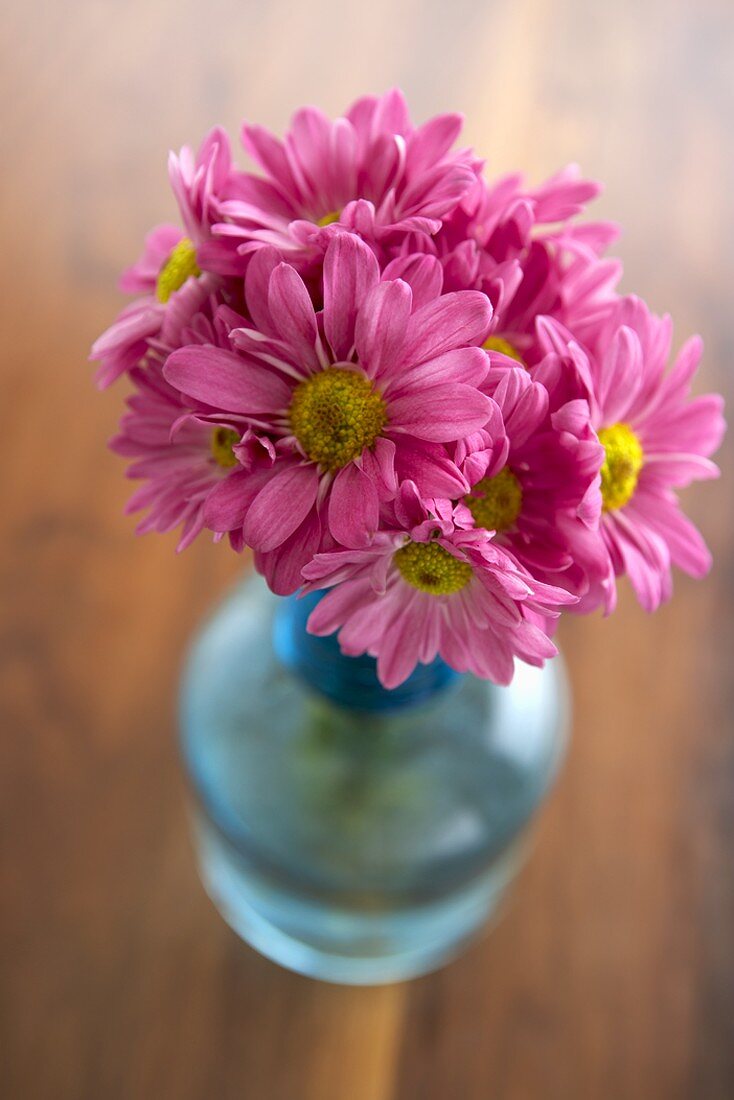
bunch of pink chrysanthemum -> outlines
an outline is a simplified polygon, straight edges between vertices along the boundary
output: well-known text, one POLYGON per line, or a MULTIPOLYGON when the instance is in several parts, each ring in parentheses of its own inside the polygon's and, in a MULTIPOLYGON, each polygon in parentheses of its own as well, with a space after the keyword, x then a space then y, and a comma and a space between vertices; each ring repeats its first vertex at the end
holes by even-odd
POLYGON ((617 576, 627 573, 643 606, 651 611, 671 593, 671 564, 700 577, 711 563, 701 536, 679 510, 676 491, 694 479, 717 476, 710 458, 724 431, 720 397, 689 398, 689 386, 702 352, 698 337, 686 343, 669 372, 670 324, 636 298, 617 295, 620 263, 602 257, 616 230, 608 223, 574 221, 599 188, 568 168, 537 189, 526 189, 518 175, 488 184, 472 151, 454 148, 462 120, 446 114, 415 128, 399 91, 365 98, 333 122, 316 109, 300 110, 283 142, 258 126, 243 127, 243 143, 261 170, 255 175, 233 167, 227 135, 212 130, 196 156, 187 148, 168 162, 181 223, 153 229, 140 260, 123 275, 122 288, 139 294, 93 347, 101 386, 126 373, 134 389, 112 449, 132 459, 129 475, 142 481, 129 510, 148 509, 140 531, 182 529, 181 549, 204 528, 254 551, 256 565, 277 594, 328 587, 308 625, 318 635, 338 631, 343 652, 377 656, 380 680, 391 688, 438 654, 455 668, 507 683, 516 657, 537 665, 556 652, 549 635, 561 609, 614 609, 617 576))

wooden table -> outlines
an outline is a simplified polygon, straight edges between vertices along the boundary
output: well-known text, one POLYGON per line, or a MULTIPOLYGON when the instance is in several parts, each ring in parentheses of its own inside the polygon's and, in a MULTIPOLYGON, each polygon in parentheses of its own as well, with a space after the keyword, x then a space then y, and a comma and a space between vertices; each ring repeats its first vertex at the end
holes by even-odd
POLYGON ((235 132, 242 114, 282 129, 290 110, 306 99, 335 112, 358 93, 402 83, 420 117, 450 106, 467 112, 469 136, 498 172, 522 164, 536 180, 572 158, 609 185, 597 211, 624 222, 625 284, 675 316, 677 342, 695 328, 706 334, 707 352, 701 387, 732 391, 734 13, 729 0, 593 3, 582 0, 364 4, 156 0, 32 5, 11 0, 4 8, 2 207, 2 542, 2 764, 0 778, 2 1021, 0 1092, 10 1100, 630 1100, 729 1100, 734 1094, 734 791, 731 479, 701 488, 688 502, 717 555, 715 572, 700 586, 678 576, 675 601, 650 619, 625 595, 613 620, 572 621, 562 633, 575 691, 575 737, 565 773, 542 819, 537 850, 500 928, 446 970, 408 985, 360 990, 321 985, 281 971, 241 944, 217 916, 197 882, 187 836, 175 740, 174 691, 181 652, 200 615, 243 566, 227 550, 202 541, 177 559, 172 538, 135 539, 121 511, 128 492, 120 464, 104 447, 121 410, 122 389, 100 396, 91 387, 86 349, 119 306, 114 281, 151 224, 172 217, 164 154, 221 120, 235 132))

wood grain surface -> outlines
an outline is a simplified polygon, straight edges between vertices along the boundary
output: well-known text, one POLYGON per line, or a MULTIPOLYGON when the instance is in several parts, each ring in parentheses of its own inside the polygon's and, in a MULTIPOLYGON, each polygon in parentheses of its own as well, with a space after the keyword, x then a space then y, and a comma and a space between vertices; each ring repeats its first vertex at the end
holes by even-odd
POLYGON ((523 166, 535 181, 572 159, 608 184, 597 212, 624 222, 625 284, 675 316, 677 344, 694 329, 703 332, 708 350, 700 386, 732 393, 734 253, 734 11, 730 1, 458 0, 371 0, 370 4, 234 0, 74 0, 35 4, 4 0, 1 69, 3 147, 0 216, 2 309, 0 789, 1 980, 0 1095, 18 1100, 730 1100, 734 1093, 734 751, 732 446, 719 455, 728 476, 688 497, 689 508, 714 548, 717 567, 702 585, 677 577, 675 601, 651 618, 625 592, 616 617, 569 622, 562 634, 575 692, 575 736, 565 773, 540 822, 537 849, 500 927, 446 970, 408 985, 359 990, 321 985, 280 970, 241 944, 217 916, 198 884, 188 842, 175 740, 174 694, 180 657, 198 618, 244 565, 225 549, 202 541, 177 558, 172 537, 136 539, 122 509, 129 487, 105 445, 121 410, 123 389, 97 395, 85 360, 89 344, 119 308, 115 279, 150 225, 173 216, 164 155, 220 120, 235 133, 242 115, 282 130, 292 109, 307 100, 336 113, 356 94, 402 84, 419 119, 449 106, 466 112, 468 138, 488 156, 492 172, 523 166))

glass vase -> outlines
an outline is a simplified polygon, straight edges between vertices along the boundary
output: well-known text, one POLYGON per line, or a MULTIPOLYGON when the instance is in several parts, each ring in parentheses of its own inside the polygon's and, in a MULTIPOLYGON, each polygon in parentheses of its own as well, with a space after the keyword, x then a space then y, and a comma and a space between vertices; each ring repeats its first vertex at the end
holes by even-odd
POLYGON ((402 687, 388 692, 377 682, 374 659, 342 656, 335 638, 316 638, 306 633, 306 619, 318 596, 276 598, 255 575, 229 596, 195 639, 183 677, 181 704, 181 748, 193 792, 194 833, 202 881, 219 911, 237 933, 266 956, 291 969, 322 979, 353 984, 371 984, 405 979, 441 966, 493 916, 526 851, 526 828, 549 789, 564 751, 568 707, 563 670, 558 658, 540 671, 520 663, 511 687, 501 687, 452 670, 440 660, 418 668, 402 687))

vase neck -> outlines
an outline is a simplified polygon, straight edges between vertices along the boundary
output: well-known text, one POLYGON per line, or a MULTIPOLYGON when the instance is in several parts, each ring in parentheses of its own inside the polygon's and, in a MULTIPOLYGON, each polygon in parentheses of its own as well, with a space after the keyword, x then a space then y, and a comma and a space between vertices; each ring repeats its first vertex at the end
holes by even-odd
POLYGON ((274 646, 277 656, 284 665, 308 683, 311 688, 342 706, 365 711, 381 711, 394 710, 428 701, 461 677, 439 657, 427 665, 418 665, 406 682, 391 690, 382 687, 377 677, 376 660, 368 655, 353 657, 344 655, 340 650, 336 634, 322 637, 307 633, 306 622, 311 612, 325 593, 316 591, 303 597, 291 596, 280 599, 274 622, 274 646))

